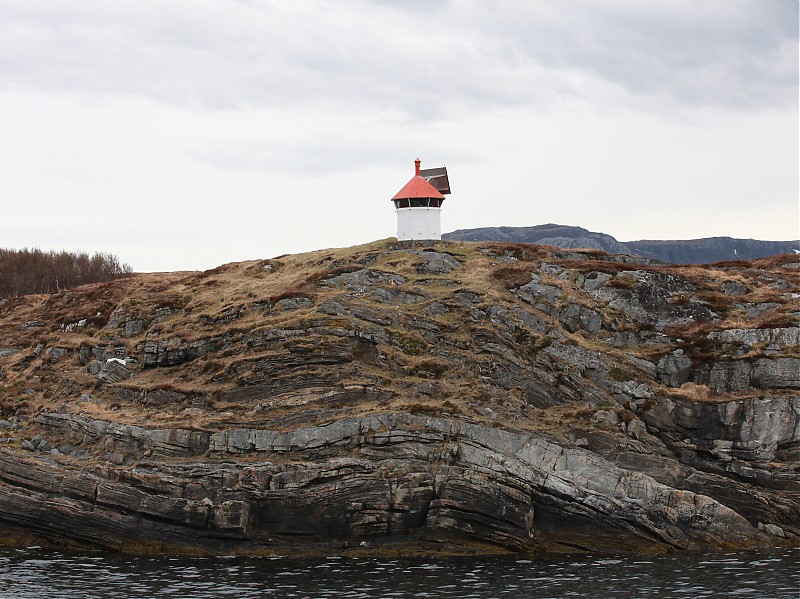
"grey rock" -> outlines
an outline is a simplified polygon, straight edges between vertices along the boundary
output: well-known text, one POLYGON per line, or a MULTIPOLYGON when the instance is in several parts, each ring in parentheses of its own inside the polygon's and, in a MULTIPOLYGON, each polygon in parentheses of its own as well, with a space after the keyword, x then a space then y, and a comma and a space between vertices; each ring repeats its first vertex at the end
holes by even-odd
POLYGON ((200 455, 208 450, 210 432, 182 429, 148 429, 132 425, 125 425, 70 414, 44 413, 35 418, 35 422, 76 440, 97 442, 107 439, 113 443, 112 447, 129 451, 138 451, 145 447, 153 448, 154 455, 173 456, 187 456, 200 455))
POLYGON ((99 380, 106 383, 116 383, 128 379, 132 374, 132 370, 123 361, 113 358, 102 364, 100 371, 95 374, 95 377, 99 380))
POLYGON ((722 360, 711 363, 707 370, 698 368, 694 373, 694 383, 706 385, 716 394, 733 391, 743 391, 749 389, 751 385, 751 378, 752 364, 746 361, 730 360, 722 360))
POLYGON ((527 283, 516 290, 516 294, 525 301, 538 308, 548 312, 563 295, 563 291, 557 286, 541 283, 541 278, 537 275, 533 275, 531 282, 527 283))
POLYGON ((720 286, 721 291, 726 295, 735 296, 745 295, 751 291, 748 287, 736 281, 724 281, 720 286))
POLYGON ((638 347, 643 341, 640 337, 639 333, 632 331, 620 331, 612 333, 609 339, 612 344, 617 347, 638 347))
POLYGON ((167 339, 157 340, 151 339, 145 342, 143 349, 143 366, 147 368, 172 366, 193 360, 220 349, 224 346, 224 341, 216 338, 201 338, 190 341, 186 341, 176 335, 167 339))
POLYGON ((745 303, 737 304, 736 308, 743 311, 746 318, 750 319, 754 319, 766 312, 774 309, 780 306, 780 304, 772 302, 765 302, 763 303, 745 303))
POLYGON ((151 325, 159 323, 164 321, 171 315, 176 312, 173 308, 168 306, 163 306, 158 308, 157 308, 153 314, 151 321, 151 325))
POLYGON ((48 347, 45 351, 45 357, 50 360, 56 361, 66 356, 69 352, 69 348, 59 347, 48 347))
POLYGON ((763 358, 756 361, 751 376, 753 386, 763 389, 778 388, 785 388, 800 389, 800 359, 794 358, 763 358))
POLYGON ((752 346, 760 344, 778 344, 783 346, 800 344, 800 327, 786 327, 788 328, 744 329, 729 329, 717 331, 713 331, 708 334, 708 339, 723 343, 739 343, 748 346, 752 346))
POLYGON ((418 255, 424 260, 416 265, 416 269, 418 273, 437 275, 449 274, 461 266, 461 262, 449 254, 429 251, 421 251, 418 255))
POLYGON ((612 279, 612 275, 601 272, 594 271, 587 274, 581 281, 583 288, 589 291, 593 291, 606 285, 612 279))
POLYGON ((627 355, 626 359, 640 369, 646 373, 649 378, 655 379, 657 375, 656 365, 652 362, 636 356, 631 355, 627 355))
POLYGON ((767 461, 774 460, 778 451, 800 441, 800 397, 788 398, 757 398, 714 403, 695 403, 690 401, 658 397, 651 400, 648 409, 639 413, 640 418, 648 425, 663 431, 676 433, 676 438, 684 439, 689 438, 698 447, 706 446, 714 440, 730 441, 739 458, 767 461))
POLYGON ((621 281, 619 286, 606 285, 589 292, 592 298, 623 314, 626 319, 639 323, 653 325, 658 331, 668 327, 695 322, 711 321, 718 318, 717 314, 704 305, 692 295, 695 290, 694 286, 687 280, 671 274, 641 270, 635 271, 620 271, 614 279, 621 281), (676 298, 684 299, 688 297, 690 301, 672 301, 676 298))
POLYGON ((484 299, 481 295, 473 292, 463 291, 457 291, 453 296, 456 300, 465 305, 469 307, 474 308, 483 303, 484 299))
MULTIPOLYGON (((352 316, 361 322, 356 330, 348 330, 342 329, 341 333, 350 336, 365 336, 377 341, 386 342, 390 341, 384 327, 395 324, 395 315, 382 310, 378 310, 334 300, 330 300, 318 306, 316 311, 333 316, 352 316), (369 323, 376 326, 369 326, 363 323, 369 323)), ((298 333, 289 333, 289 335, 303 335, 302 331, 298 333)))
POLYGON ((778 358, 762 358, 752 362, 748 360, 721 360, 705 364, 695 369, 692 374, 692 378, 695 383, 709 386, 715 394, 729 392, 744 391, 751 388, 769 389, 774 388, 800 388, 800 360, 796 358, 778 358))
POLYGON ((786 538, 786 535, 784 531, 781 527, 774 524, 764 524, 759 522, 758 529, 763 531, 768 534, 782 538, 786 538))
POLYGON ((486 406, 476 406, 475 411, 482 416, 487 417, 491 419, 497 419, 498 417, 496 413, 490 408, 486 406))
POLYGON ((92 360, 96 360, 101 363, 105 363, 108 359, 115 358, 122 360, 126 357, 126 347, 119 345, 99 346, 93 347, 86 345, 81 345, 78 353, 80 364, 89 364, 92 360))
POLYGON ((144 321, 140 319, 130 318, 126 318, 124 326, 124 337, 133 337, 138 335, 142 333, 144 329, 145 325, 144 321))
POLYGON ((577 304, 571 303, 564 308, 559 315, 559 320, 569 332, 576 332, 579 328, 591 334, 597 333, 602 328, 602 316, 597 312, 589 308, 577 304))
POLYGON ((591 334, 599 332, 603 324, 602 316, 596 311, 586 307, 582 307, 579 316, 580 326, 586 331, 591 334))
POLYGON ((647 399, 653 396, 653 390, 647 385, 634 380, 628 380, 630 381, 614 382, 609 385, 614 392, 622 394, 633 399, 647 399))
POLYGON ((691 367, 692 363, 690 358, 684 354, 683 350, 678 349, 668 354, 660 359, 657 365, 657 373, 660 381, 664 384, 671 387, 679 387, 690 379, 691 371, 691 367))
POLYGON ((408 293, 395 288, 383 288, 379 287, 374 290, 372 296, 374 300, 383 303, 395 305, 411 305, 425 301, 425 297, 421 295, 417 294, 408 293))
POLYGON ((626 430, 627 435, 637 440, 644 440, 648 433, 645 423, 638 419, 633 419, 627 423, 626 430))
POLYGON ((23 440, 21 447, 26 450, 32 452, 36 450, 36 446, 29 440, 23 440))
POLYGON ((539 267, 540 271, 547 275, 551 276, 555 276, 565 271, 561 266, 552 263, 542 262, 539 267))
POLYGON ((123 306, 119 306, 111 315, 107 323, 103 329, 109 331, 116 329, 125 322, 125 310, 123 306))
POLYGON ((426 313, 432 316, 436 316, 444 314, 449 312, 450 310, 447 306, 439 302, 432 302, 424 308, 426 313))
POLYGON ((514 315, 527 327, 538 333, 544 333, 547 327, 540 317, 519 306, 516 306, 513 311, 514 315))
POLYGON ((219 431, 192 445, 189 431, 145 429, 61 414, 40 414, 38 424, 76 434, 88 443, 111 437, 119 450, 102 454, 108 465, 91 472, 72 471, 55 476, 54 465, 0 451, 0 486, 5 500, 0 503, 0 520, 13 520, 35 512, 38 517, 26 520, 34 532, 46 530, 57 537, 80 540, 90 531, 93 544, 110 547, 162 542, 167 531, 192 546, 228 548, 267 538, 295 543, 304 538, 312 544, 393 538, 425 538, 526 550, 568 546, 612 550, 753 546, 763 543, 763 534, 737 513, 708 496, 671 487, 648 476, 619 467, 595 453, 557 444, 540 434, 515 432, 459 420, 384 413, 338 420, 326 425, 288 430, 245 428, 219 431), (159 441, 172 443, 179 460, 140 461, 134 469, 124 465, 146 446, 157 449, 159 441), (76 518, 63 518, 58 497, 67 490, 76 518), (202 461, 190 458, 210 452, 202 461))
POLYGON ((278 301, 275 305, 276 308, 283 311, 294 310, 310 307, 312 305, 312 301, 306 297, 296 297, 294 298, 285 298, 278 301))
POLYGON ((396 274, 377 271, 365 268, 331 277, 323 281, 323 285, 334 287, 344 287, 353 291, 364 291, 365 288, 383 284, 401 285, 405 283, 405 277, 396 274))
POLYGON ((103 363, 98 360, 91 360, 86 367, 86 373, 96 376, 103 370, 103 363))
POLYGON ((108 462, 119 465, 123 465, 125 462, 125 456, 119 453, 113 453, 109 452, 102 455, 100 458, 108 462))
POLYGON ((89 345, 81 344, 78 351, 79 362, 83 365, 85 365, 89 362, 92 355, 92 349, 89 345))
POLYGON ((597 422, 604 422, 612 425, 616 425, 620 423, 620 418, 616 412, 609 410, 598 410, 593 416, 593 420, 597 422))

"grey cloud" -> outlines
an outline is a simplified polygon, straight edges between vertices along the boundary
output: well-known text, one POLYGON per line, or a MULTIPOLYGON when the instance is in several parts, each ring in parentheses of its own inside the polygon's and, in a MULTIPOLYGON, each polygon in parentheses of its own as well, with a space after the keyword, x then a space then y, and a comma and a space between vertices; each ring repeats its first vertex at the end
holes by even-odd
POLYGON ((447 155, 449 160, 463 164, 475 163, 482 157, 478 153, 446 147, 426 140, 391 140, 353 136, 349 137, 321 135, 313 138, 300 139, 293 142, 267 142, 255 140, 222 140, 204 147, 189 150, 185 153, 191 159, 217 168, 244 171, 282 172, 310 177, 323 176, 338 172, 354 172, 367 168, 387 167, 396 168, 398 164, 410 164, 418 152, 423 156, 447 155))
POLYGON ((572 98, 594 102, 588 91, 605 84, 648 102, 654 97, 679 106, 698 104, 729 107, 781 107, 797 100, 797 3, 783 0, 705 0, 699 3, 670 0, 553 0, 537 2, 470 2, 402 3, 402 8, 385 0, 341 0, 334 4, 298 2, 278 4, 221 0, 196 3, 142 1, 121 4, 87 0, 83 2, 12 2, 0 9, 0 90, 133 96, 183 106, 228 110, 252 107, 313 107, 337 112, 395 111, 416 119, 433 119, 460 109, 479 110, 507 106, 545 107, 572 98))
POLYGON ((573 70, 619 86, 635 94, 663 96, 677 103, 728 106, 783 106, 796 101, 797 75, 798 3, 779 0, 761 0, 682 2, 657 0, 604 2, 573 0, 562 11, 542 10, 540 3, 531 3, 525 15, 497 12, 494 19, 485 23, 497 36, 505 36, 514 52, 555 70, 573 70))

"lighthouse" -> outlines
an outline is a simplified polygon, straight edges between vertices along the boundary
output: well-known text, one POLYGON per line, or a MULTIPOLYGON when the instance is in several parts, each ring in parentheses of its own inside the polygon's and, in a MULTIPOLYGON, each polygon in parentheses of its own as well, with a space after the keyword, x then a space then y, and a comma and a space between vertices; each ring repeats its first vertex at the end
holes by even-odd
POLYGON ((398 241, 409 240, 441 240, 441 209, 445 194, 450 193, 448 176, 445 167, 421 170, 421 162, 418 157, 415 161, 415 174, 409 182, 391 199, 395 206, 397 218, 397 237, 398 241))

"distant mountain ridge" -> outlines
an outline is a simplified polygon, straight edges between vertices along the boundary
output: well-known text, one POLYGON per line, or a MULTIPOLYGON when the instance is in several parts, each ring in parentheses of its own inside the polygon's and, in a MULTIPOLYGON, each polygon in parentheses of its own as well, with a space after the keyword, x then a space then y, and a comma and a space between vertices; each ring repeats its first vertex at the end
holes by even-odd
POLYGON ((608 234, 589 231, 581 227, 555 224, 550 223, 528 227, 491 227, 457 230, 443 235, 442 239, 462 241, 483 241, 542 244, 563 248, 586 248, 599 249, 610 253, 634 255, 679 264, 700 264, 734 260, 747 260, 771 256, 783 253, 800 252, 800 241, 770 241, 724 237, 714 237, 690 240, 644 240, 621 242, 608 234))

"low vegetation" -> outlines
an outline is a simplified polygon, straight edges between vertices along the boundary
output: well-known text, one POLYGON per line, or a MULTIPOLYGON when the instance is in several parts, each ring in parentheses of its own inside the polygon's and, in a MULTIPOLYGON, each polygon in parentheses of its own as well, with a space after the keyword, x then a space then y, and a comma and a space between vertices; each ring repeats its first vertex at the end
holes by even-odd
POLYGON ((710 333, 727 329, 787 328, 796 325, 797 272, 788 256, 748 262, 743 266, 718 265, 683 267, 616 262, 601 252, 567 252, 539 246, 442 242, 412 245, 386 240, 351 248, 334 249, 226 265, 200 273, 130 274, 130 268, 108 255, 0 251, 0 293, 9 296, 43 292, 49 295, 0 299, 0 418, 61 409, 132 424, 183 425, 190 409, 193 425, 211 430, 237 420, 295 426, 299 417, 311 422, 374 411, 455 412, 477 420, 559 434, 595 424, 566 410, 556 419, 547 415, 563 406, 595 413, 603 401, 624 406, 624 393, 642 392, 708 401, 731 397, 723 387, 707 387, 700 375, 721 359, 738 361, 797 354, 796 346, 786 352, 759 337, 748 346, 721 340, 710 333), (679 350, 698 374, 687 386, 666 382, 660 362, 679 350), (111 358, 130 357, 130 379, 110 383, 97 379, 94 372, 111 358), (7 265, 15 260, 17 270, 38 271, 21 265, 37 262, 53 279, 8 286, 7 265), (123 279, 63 290, 86 280, 64 275, 75 270, 81 275, 123 279), (721 286, 736 281, 745 292, 729 295, 721 286), (518 289, 536 280, 528 293, 518 289), (608 277, 588 276, 607 271, 608 277))

